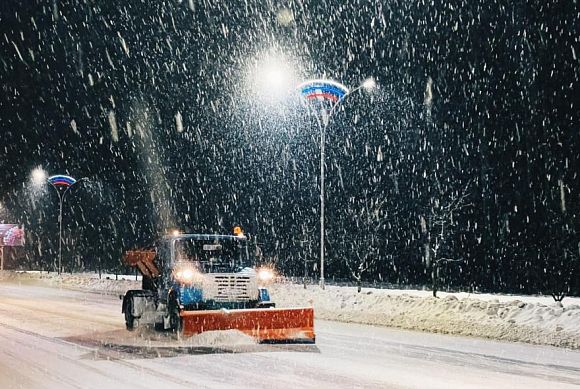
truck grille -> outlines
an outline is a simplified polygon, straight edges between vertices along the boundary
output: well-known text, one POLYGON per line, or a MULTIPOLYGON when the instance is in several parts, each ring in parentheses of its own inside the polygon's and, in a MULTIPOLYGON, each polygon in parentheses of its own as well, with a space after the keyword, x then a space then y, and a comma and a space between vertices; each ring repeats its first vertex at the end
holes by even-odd
POLYGON ((216 288, 214 298, 217 301, 227 302, 230 301, 250 301, 252 296, 250 289, 251 283, 250 276, 225 275, 214 275, 215 286, 216 288))

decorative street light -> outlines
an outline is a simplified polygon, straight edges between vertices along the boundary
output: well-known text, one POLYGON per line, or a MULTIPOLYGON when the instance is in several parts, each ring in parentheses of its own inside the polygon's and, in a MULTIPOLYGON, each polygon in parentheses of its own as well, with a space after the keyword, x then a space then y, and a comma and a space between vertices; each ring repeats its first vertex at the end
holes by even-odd
POLYGON ((66 175, 55 175, 48 178, 48 181, 55 189, 59 197, 59 246, 58 269, 58 273, 60 276, 62 269, 62 226, 63 204, 65 197, 69 190, 79 183, 88 180, 87 178, 82 178, 78 180, 66 175))
POLYGON ((376 87, 374 79, 368 78, 355 88, 351 90, 341 83, 332 80, 322 79, 309 80, 298 85, 297 89, 303 98, 305 99, 310 110, 312 106, 318 108, 318 112, 314 111, 312 112, 316 118, 320 131, 320 148, 321 152, 320 159, 320 288, 325 289, 324 272, 325 248, 325 165, 325 133, 331 119, 337 108, 346 97, 362 89, 370 90, 376 87))
MULTIPOLYGON (((0 244, 0 271, 3 271, 4 269, 4 247, 1 241, 0 244)), ((2 214, 1 214, 3 210, 3 205, 0 201, 0 224, 4 223, 2 214)))

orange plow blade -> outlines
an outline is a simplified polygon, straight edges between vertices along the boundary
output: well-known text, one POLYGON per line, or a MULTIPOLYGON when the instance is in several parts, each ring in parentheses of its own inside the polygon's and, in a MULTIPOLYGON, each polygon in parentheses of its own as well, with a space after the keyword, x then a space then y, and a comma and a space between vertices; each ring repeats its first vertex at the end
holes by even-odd
POLYGON ((203 311, 181 311, 183 326, 183 335, 190 336, 207 331, 230 330, 238 330, 260 341, 274 341, 315 342, 314 325, 314 315, 313 308, 266 308, 260 309, 215 310, 203 311))

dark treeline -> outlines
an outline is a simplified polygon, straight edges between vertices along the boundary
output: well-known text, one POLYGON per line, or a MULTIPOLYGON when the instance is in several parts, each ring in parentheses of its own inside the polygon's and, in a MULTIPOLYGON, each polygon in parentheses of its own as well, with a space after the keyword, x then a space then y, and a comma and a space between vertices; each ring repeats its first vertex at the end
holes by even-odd
POLYGON ((371 75, 380 86, 375 92, 351 94, 336 112, 326 132, 327 278, 431 285, 434 274, 442 287, 511 292, 580 294, 579 197, 579 10, 576 2, 556 1, 411 2, 403 1, 368 2, 290 1, 279 5, 267 2, 161 1, 96 2, 87 0, 43 1, 4 1, 0 7, 0 203, 0 221, 24 223, 28 233, 22 266, 53 268, 57 249, 57 198, 52 188, 31 188, 29 174, 35 168, 91 179, 71 192, 65 207, 65 268, 121 270, 119 259, 124 249, 147 245, 171 229, 226 233, 239 223, 261 247, 265 257, 289 275, 303 275, 305 260, 310 275, 317 276, 319 244, 319 127, 303 106, 290 98, 283 102, 250 93, 245 82, 246 68, 271 47, 302 66, 301 78, 327 76, 354 87, 371 75))

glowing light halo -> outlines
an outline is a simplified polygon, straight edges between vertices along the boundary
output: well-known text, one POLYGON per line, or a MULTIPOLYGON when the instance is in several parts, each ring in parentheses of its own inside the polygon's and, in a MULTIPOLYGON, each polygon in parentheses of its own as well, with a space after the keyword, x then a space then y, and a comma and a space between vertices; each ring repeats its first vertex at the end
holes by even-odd
POLYGON ((252 98, 247 100, 257 102, 271 113, 273 107, 284 108, 283 102, 287 100, 292 94, 296 85, 301 78, 301 65, 294 56, 287 55, 281 47, 274 46, 262 49, 256 52, 254 56, 247 61, 244 72, 243 92, 252 98))
POLYGON ((63 187, 67 188, 73 185, 77 182, 77 180, 70 176, 64 175, 53 175, 48 178, 48 182, 54 186, 57 187, 63 187))
POLYGON ((47 178, 47 174, 45 170, 40 166, 38 166, 31 171, 31 178, 32 182, 38 185, 42 185, 47 178))

